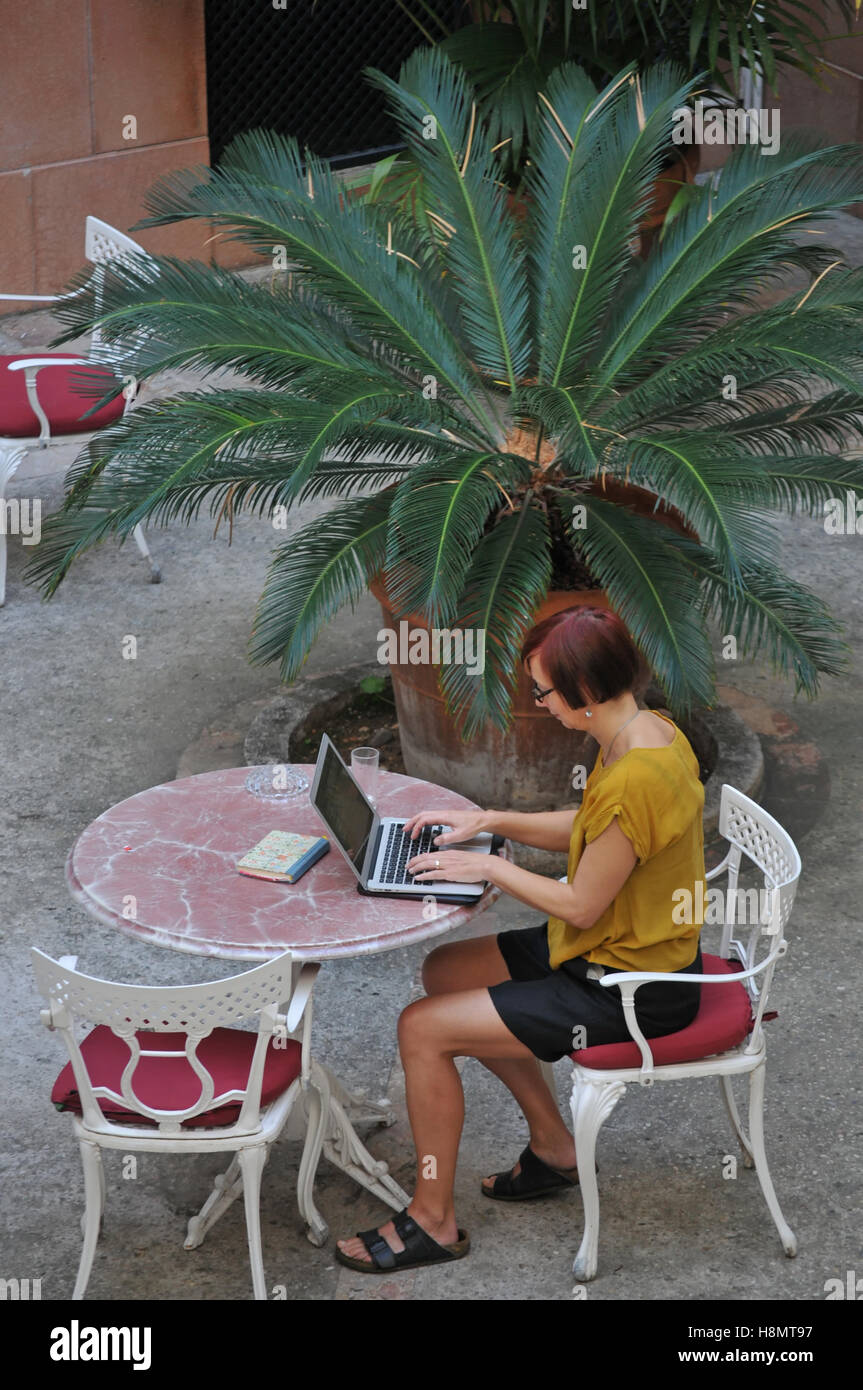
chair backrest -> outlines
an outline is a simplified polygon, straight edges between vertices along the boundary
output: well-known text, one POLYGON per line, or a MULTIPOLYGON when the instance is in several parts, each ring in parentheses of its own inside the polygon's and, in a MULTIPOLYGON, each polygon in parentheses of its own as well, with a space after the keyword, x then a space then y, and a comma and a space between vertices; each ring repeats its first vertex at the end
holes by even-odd
POLYGON ((159 1129, 179 1136, 183 1122, 222 1105, 240 1104, 240 1112, 230 1133, 254 1132, 260 1125, 260 1101, 267 1047, 279 1025, 280 1005, 288 1003, 293 991, 291 953, 286 953, 245 973, 211 983, 171 987, 132 986, 89 977, 33 947, 31 957, 38 987, 50 1007, 43 1012, 43 1021, 61 1033, 67 1046, 85 1121, 90 1129, 128 1134, 128 1126, 112 1122, 101 1111, 96 1098, 104 1098, 157 1122, 159 1129), (214 1078, 198 1055, 198 1045, 214 1028, 235 1025, 259 1013, 258 1036, 245 1088, 216 1094, 214 1078), (182 1109, 154 1109, 135 1092, 135 1074, 142 1058, 166 1060, 184 1057, 202 1085, 198 1100, 182 1109), (77 1020, 108 1026, 129 1047, 129 1060, 124 1069, 119 1092, 92 1082, 74 1030, 77 1020), (187 1037, 183 1051, 158 1049, 159 1033, 184 1033, 187 1037), (135 1034, 140 1031, 153 1032, 155 1046, 141 1045, 135 1034))
POLYGON ((765 945, 774 958, 761 975, 745 981, 753 1006, 757 1005, 755 1038, 760 1027, 776 959, 786 951, 785 930, 792 911, 801 869, 801 860, 795 844, 781 825, 759 805, 726 783, 722 789, 718 830, 730 844, 721 868, 728 872, 720 955, 727 960, 733 947, 747 970, 758 964, 758 948, 765 945), (743 889, 739 883, 741 861, 744 856, 760 872, 761 886, 743 889))
MULTIPOLYGON (((127 235, 95 217, 87 216, 85 228, 85 257, 94 264, 93 281, 97 314, 102 312, 102 286, 104 278, 104 267, 112 261, 131 255, 146 255, 145 249, 127 235)), ((91 342, 93 349, 101 347, 101 335, 98 328, 93 331, 91 342)))

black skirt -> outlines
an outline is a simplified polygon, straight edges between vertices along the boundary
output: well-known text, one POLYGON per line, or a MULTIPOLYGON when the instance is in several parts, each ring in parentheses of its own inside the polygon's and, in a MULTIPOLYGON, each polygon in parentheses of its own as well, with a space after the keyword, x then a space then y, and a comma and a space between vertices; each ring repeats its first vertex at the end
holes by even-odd
MULTIPOLYGON (((537 927, 498 933, 497 940, 511 979, 488 988, 491 999, 505 1026, 542 1061, 552 1062, 580 1048, 632 1041, 626 1023, 620 992, 586 976, 590 963, 583 957, 572 958, 553 971, 550 965, 547 922, 537 927)), ((676 1032, 689 1025, 698 1013, 701 984, 652 982, 641 986, 636 993, 636 1018, 646 1039, 676 1032)), ((703 973, 700 946, 693 962, 675 973, 703 973)), ((625 973, 609 967, 601 967, 607 973, 625 973)))

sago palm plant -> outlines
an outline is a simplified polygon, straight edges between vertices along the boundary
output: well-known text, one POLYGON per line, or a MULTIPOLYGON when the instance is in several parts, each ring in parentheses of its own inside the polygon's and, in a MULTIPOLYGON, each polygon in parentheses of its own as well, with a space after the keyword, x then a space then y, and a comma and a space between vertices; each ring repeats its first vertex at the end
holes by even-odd
POLYGON ((108 275, 98 316, 93 287, 81 276, 62 309, 70 338, 99 319, 107 362, 143 378, 167 368, 195 368, 211 379, 203 388, 145 404, 91 442, 71 470, 65 507, 47 523, 33 571, 49 594, 79 552, 110 533, 127 536, 140 521, 189 520, 203 505, 232 523, 243 509, 269 516, 317 497, 338 500, 276 548, 254 624, 251 658, 279 661, 283 680, 294 679, 323 624, 381 574, 398 615, 420 614, 435 627, 485 629, 486 661, 482 676, 454 664, 440 668, 441 686, 467 737, 487 720, 507 724, 521 637, 547 591, 587 572, 625 620, 677 713, 713 699, 712 619, 743 651, 761 650, 811 696, 821 673, 841 670, 843 645, 825 604, 778 569, 770 511, 818 511, 828 495, 863 483, 863 467, 852 446, 863 418, 863 272, 844 268, 818 228, 831 210, 863 198, 863 150, 787 137, 773 156, 745 146, 733 153, 717 187, 702 186, 643 263, 630 250, 677 111, 693 89, 675 69, 623 74, 600 94, 580 70, 565 64, 548 81, 531 159, 527 209, 514 210, 465 77, 440 51, 413 54, 396 82, 376 74, 431 192, 432 219, 419 227, 391 208, 348 200, 328 166, 286 139, 261 132, 238 138, 221 168, 168 176, 149 196, 150 225, 205 217, 289 269, 257 284, 222 269, 165 258, 132 261, 108 275), (795 266, 818 278, 777 305, 758 307, 758 291, 795 266), (664 510, 644 517, 602 492, 610 479, 650 491, 664 510), (226 367, 242 375, 240 386, 218 377, 226 367), (665 524, 673 510, 686 526, 679 532, 665 524))

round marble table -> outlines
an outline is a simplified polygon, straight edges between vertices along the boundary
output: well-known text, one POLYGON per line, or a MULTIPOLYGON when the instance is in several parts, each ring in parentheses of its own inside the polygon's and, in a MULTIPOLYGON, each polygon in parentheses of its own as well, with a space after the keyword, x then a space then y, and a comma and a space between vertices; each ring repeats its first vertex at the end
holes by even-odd
MULTIPOLYGON (((275 883, 238 874, 235 863, 272 829, 319 835, 325 831, 306 795, 286 803, 266 802, 244 789, 249 767, 207 773, 146 789, 104 812, 83 831, 66 860, 66 878, 72 897, 101 922, 153 944, 193 954, 259 962, 290 950, 298 961, 320 961, 388 950, 450 931, 489 906, 500 891, 490 886, 474 906, 364 896, 357 891, 356 879, 335 847, 295 884, 275 883)), ((475 805, 457 793, 411 777, 381 771, 377 804, 382 815, 406 816, 425 808, 441 813, 475 805)), ((300 764, 311 785, 314 767, 300 764)))
MULTIPOLYGON (((436 903, 430 882, 426 902, 365 896, 358 892, 353 874, 335 847, 295 884, 275 883, 238 874, 236 862, 272 829, 319 835, 325 831, 307 796, 283 803, 265 801, 244 789, 249 767, 207 773, 146 789, 104 812, 82 832, 67 859, 66 878, 72 897, 98 920, 149 943, 193 954, 259 962, 290 950, 296 962, 295 979, 302 965, 392 949, 448 932, 491 905, 500 892, 490 885, 473 906, 436 903)), ((395 1118, 388 1101, 373 1103, 350 1092, 328 1069, 316 1064, 325 1073, 329 1121, 322 1151, 332 1163, 398 1211, 410 1200, 389 1174, 387 1164, 374 1159, 357 1136, 353 1123, 391 1124, 395 1118)), ((381 771, 377 796, 379 812, 404 817, 426 808, 445 818, 448 810, 475 806, 459 794, 410 777, 381 771)), ((197 1244, 242 1188, 236 1174, 214 1192, 200 1215, 191 1219, 187 1248, 197 1244)), ((320 1246, 328 1234, 323 1223, 307 1232, 313 1243, 320 1246)), ((311 785, 314 767, 300 764, 311 785)))

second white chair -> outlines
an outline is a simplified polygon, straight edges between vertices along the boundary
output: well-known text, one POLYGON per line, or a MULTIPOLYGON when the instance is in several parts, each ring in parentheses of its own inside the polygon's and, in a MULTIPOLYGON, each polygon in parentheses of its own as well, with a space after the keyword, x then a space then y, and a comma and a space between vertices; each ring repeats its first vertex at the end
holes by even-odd
POLYGON ((53 1085, 52 1100, 59 1109, 70 1111, 81 1154, 85 1186, 84 1241, 73 1299, 83 1299, 93 1263, 105 1199, 101 1152, 110 1148, 131 1155, 147 1152, 200 1154, 227 1151, 234 1157, 200 1212, 189 1221, 186 1248, 193 1249, 242 1190, 255 1299, 267 1298, 262 1256, 259 1203, 262 1172, 271 1146, 281 1132, 295 1103, 302 1097, 307 1102, 308 1120, 298 1178, 297 1203, 312 1244, 323 1245, 328 1227, 314 1205, 313 1187, 329 1112, 329 1085, 324 1071, 310 1058, 311 996, 319 965, 292 963, 290 952, 240 975, 207 984, 164 988, 115 984, 78 973, 72 956, 56 961, 34 948, 31 954, 38 987, 49 1006, 41 1012, 44 1024, 62 1035, 71 1058, 53 1085), (76 1019, 98 1025, 79 1043, 75 1031, 76 1019), (258 1015, 258 1032, 245 1031, 232 1025, 258 1015))
MULTIPOLYGON (((30 449, 45 447, 50 440, 69 435, 90 433, 108 427, 122 417, 131 407, 139 386, 132 377, 120 380, 111 369, 97 361, 102 338, 97 328, 90 337, 89 356, 65 352, 35 352, 0 355, 0 607, 5 599, 7 509, 6 487, 30 449), (116 396, 91 414, 86 414, 98 398, 115 388, 116 396), (79 388, 86 375, 95 399, 88 399, 79 388)), ((91 281, 96 292, 97 311, 101 301, 101 284, 107 265, 113 260, 146 254, 140 244, 98 218, 88 216, 85 229, 85 258, 93 264, 91 281)), ((159 583, 162 576, 145 539, 140 523, 133 532, 138 549, 150 566, 150 582, 159 583)), ((57 304, 64 296, 0 294, 0 301, 57 304)))

